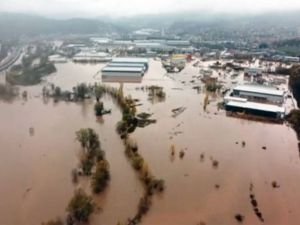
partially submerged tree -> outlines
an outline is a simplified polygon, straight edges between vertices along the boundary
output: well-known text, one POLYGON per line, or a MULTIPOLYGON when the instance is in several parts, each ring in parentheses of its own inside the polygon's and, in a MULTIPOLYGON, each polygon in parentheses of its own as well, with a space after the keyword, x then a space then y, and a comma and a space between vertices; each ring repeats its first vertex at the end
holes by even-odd
POLYGON ((88 176, 92 174, 92 169, 97 161, 101 160, 104 156, 104 152, 101 149, 99 138, 95 131, 90 128, 86 128, 88 129, 80 129, 80 130, 76 132, 76 139, 80 142, 82 147, 83 147, 84 151, 81 157, 80 162, 83 173, 88 176))
POLYGON ((99 101, 101 102, 98 101, 98 103, 97 101, 94 107, 95 115, 98 116, 102 116, 104 112, 104 107, 103 102, 99 101))
POLYGON ((85 99, 89 93, 89 89, 87 85, 84 83, 82 83, 73 88, 74 92, 76 97, 80 99, 85 99))
POLYGON ((48 222, 43 223, 40 225, 64 225, 63 221, 59 218, 56 218, 58 219, 48 221, 48 222))
POLYGON ((88 222, 90 215, 94 212, 95 208, 95 204, 90 196, 89 196, 81 189, 77 189, 79 190, 76 190, 73 197, 69 203, 68 207, 67 208, 68 215, 70 219, 68 220, 72 220, 76 222, 88 222))
POLYGON ((93 192, 95 193, 99 193, 103 191, 106 187, 110 178, 109 169, 109 165, 107 161, 106 160, 102 160, 97 163, 96 170, 93 176, 92 177, 92 184, 91 182, 93 192))
POLYGON ((97 102, 99 102, 100 98, 102 98, 103 94, 104 96, 105 91, 103 87, 101 86, 95 85, 95 90, 94 90, 97 102))
POLYGON ((82 147, 88 152, 86 153, 92 153, 96 150, 100 149, 100 143, 99 138, 95 131, 93 129, 89 128, 85 129, 80 129, 80 130, 76 132, 76 139, 80 142, 82 147))

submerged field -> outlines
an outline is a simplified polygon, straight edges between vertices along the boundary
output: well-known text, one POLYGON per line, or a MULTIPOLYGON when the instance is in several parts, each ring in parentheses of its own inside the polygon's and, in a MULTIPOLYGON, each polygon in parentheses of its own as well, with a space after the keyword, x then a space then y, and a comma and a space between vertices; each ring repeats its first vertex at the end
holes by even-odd
MULTIPOLYGON (((254 195, 257 206, 263 217, 264 224, 277 225, 285 224, 296 225, 300 219, 298 212, 300 204, 300 179, 297 178, 300 170, 300 161, 296 135, 292 129, 285 125, 256 122, 227 117, 224 111, 218 111, 217 104, 221 99, 217 96, 211 96, 206 113, 203 109, 204 95, 203 91, 197 92, 193 87, 203 84, 193 76, 198 76, 199 70, 190 65, 179 74, 166 75, 159 61, 151 61, 149 70, 140 84, 124 84, 124 93, 139 100, 138 112, 152 113, 157 122, 145 128, 139 128, 131 135, 139 143, 139 150, 154 174, 165 180, 166 189, 164 193, 154 197, 153 205, 141 224, 156 225, 172 224, 176 225, 197 224, 217 225, 238 223, 234 216, 241 214, 244 218, 243 224, 262 224, 261 220, 256 216, 250 195, 254 195), (147 92, 140 88, 146 85, 158 85, 163 87, 166 94, 165 100, 149 99, 147 92), (172 117, 172 108, 185 107, 184 111, 176 117, 172 117), (175 156, 171 155, 171 145, 175 146, 175 156), (183 158, 178 157, 181 151, 185 153, 183 158)), ((93 109, 93 100, 82 103, 44 102, 41 96, 42 85, 24 88, 30 93, 28 100, 17 99, 12 102, 0 102, 0 141, 1 145, 0 172, 0 225, 20 225, 27 224, 38 225, 42 222, 65 214, 65 208, 76 187, 71 181, 71 170, 77 166, 80 147, 75 140, 75 131, 81 128, 90 127, 97 131, 110 164, 111 180, 107 190, 96 199, 103 209, 91 218, 91 224, 115 225, 119 221, 125 221, 134 214, 143 190, 137 176, 123 153, 124 149, 121 141, 115 131, 116 123, 121 119, 121 114, 109 97, 105 97, 104 102, 105 107, 112 110, 112 114, 103 116, 103 120, 96 120, 93 109), (30 132, 30 128, 34 128, 34 133, 30 132)), ((57 73, 47 77, 47 81, 69 90, 77 84, 83 82, 90 83, 101 82, 101 77, 98 73, 100 65, 56 64, 57 73)), ((88 190, 88 181, 84 181, 77 185, 88 190)), ((108 84, 118 87, 118 83, 108 84)))

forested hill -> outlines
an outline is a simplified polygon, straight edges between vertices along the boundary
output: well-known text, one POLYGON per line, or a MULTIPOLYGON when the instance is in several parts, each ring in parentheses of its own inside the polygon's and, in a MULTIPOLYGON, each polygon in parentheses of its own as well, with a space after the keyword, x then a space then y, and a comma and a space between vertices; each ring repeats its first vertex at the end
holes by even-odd
POLYGON ((122 32, 121 28, 108 22, 101 22, 100 20, 92 19, 69 19, 63 20, 53 19, 37 16, 22 14, 0 13, 0 39, 7 39, 18 38, 21 36, 34 36, 41 35, 64 34, 86 34, 105 33, 112 32, 117 30, 122 32))

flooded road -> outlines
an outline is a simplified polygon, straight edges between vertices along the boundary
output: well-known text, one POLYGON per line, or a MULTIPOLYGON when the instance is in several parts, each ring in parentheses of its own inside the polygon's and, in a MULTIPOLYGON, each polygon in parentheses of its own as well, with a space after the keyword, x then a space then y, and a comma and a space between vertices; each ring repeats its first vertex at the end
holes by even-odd
MULTIPOLYGON (((165 180, 166 190, 162 195, 154 197, 153 205, 141 224, 148 225, 162 225, 169 224, 180 225, 204 223, 208 225, 236 224, 235 215, 240 214, 245 217, 243 224, 262 224, 254 213, 249 196, 249 186, 253 183, 253 189, 259 208, 265 219, 265 224, 276 225, 299 225, 300 187, 300 162, 296 136, 293 130, 285 125, 261 123, 226 117, 225 112, 217 110, 218 99, 211 98, 211 103, 207 106, 208 113, 203 111, 204 92, 199 94, 192 88, 197 85, 203 86, 200 81, 194 79, 198 74, 199 70, 190 66, 180 73, 166 76, 159 61, 151 61, 149 70, 141 84, 124 84, 124 92, 141 101, 142 105, 138 107, 138 112, 153 113, 153 118, 158 122, 143 129, 138 128, 132 136, 138 143, 140 151, 154 175, 165 180), (163 86, 166 93, 166 99, 162 102, 149 101, 147 92, 139 89, 140 86, 153 84, 163 86), (187 107, 183 113, 173 119, 171 110, 180 107, 187 107), (176 157, 171 157, 171 145, 175 145, 176 157), (272 187, 273 180, 281 186, 276 189, 272 187), (183 159, 178 158, 180 150, 185 152, 183 159), (213 161, 217 161, 219 166, 213 167, 213 161)), ((76 186, 72 185, 70 173, 78 164, 79 145, 75 140, 75 131, 81 128, 90 127, 97 131, 110 164, 111 180, 107 191, 96 198, 103 210, 92 217, 91 224, 115 225, 118 221, 123 222, 134 214, 143 190, 140 183, 125 156, 122 143, 115 131, 115 125, 122 115, 108 97, 104 99, 105 108, 112 109, 112 115, 105 116, 103 121, 97 121, 94 114, 92 101, 81 104, 60 102, 55 104, 51 101, 45 104, 40 96, 42 85, 27 88, 30 98, 26 101, 18 99, 11 103, 0 102, 0 141, 1 145, 0 172, 0 225, 38 225, 43 221, 62 216, 76 186), (34 128, 33 134, 30 133, 30 127, 34 128)), ((64 64, 57 64, 57 72, 45 79, 69 91, 75 85, 82 82, 92 83, 101 81, 101 77, 98 73, 103 65, 75 64, 71 62, 64 64)), ((81 181, 79 185, 89 191, 89 184, 81 181)))

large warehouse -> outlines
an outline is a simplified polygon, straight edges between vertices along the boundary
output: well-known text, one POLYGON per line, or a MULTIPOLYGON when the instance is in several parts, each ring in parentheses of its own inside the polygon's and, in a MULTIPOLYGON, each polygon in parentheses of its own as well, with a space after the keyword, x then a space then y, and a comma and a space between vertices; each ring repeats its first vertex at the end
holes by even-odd
POLYGON ((233 88, 231 93, 224 97, 225 107, 227 111, 234 112, 239 112, 254 115, 267 117, 279 119, 283 118, 285 114, 285 107, 283 106, 284 100, 284 92, 272 87, 268 87, 260 85, 240 85, 233 88))
POLYGON ((147 58, 143 58, 127 57, 116 57, 118 58, 113 58, 111 63, 115 63, 130 64, 143 64, 145 67, 147 72, 149 65, 149 60, 147 58))
POLYGON ((102 81, 107 82, 141 82, 142 78, 147 70, 148 70, 148 59, 144 58, 113 58, 111 63, 110 63, 105 67, 101 70, 102 74, 102 81))
POLYGON ((233 90, 231 96, 236 97, 245 98, 250 101, 257 102, 275 104, 281 105, 284 101, 284 92, 280 90, 277 90, 276 88, 259 85, 240 85, 232 89, 233 90))
POLYGON ((144 64, 140 63, 133 63, 135 64, 131 63, 133 64, 129 63, 110 63, 106 66, 109 67, 132 67, 130 68, 134 67, 139 68, 143 68, 144 72, 146 72, 146 68, 144 64))
POLYGON ((280 106, 267 104, 263 104, 254 102, 250 102, 246 101, 247 102, 237 101, 230 101, 226 103, 225 107, 227 111, 236 112, 242 112, 248 114, 272 118, 283 119, 285 115, 285 108, 280 106))
POLYGON ((144 74, 144 68, 140 67, 113 67, 107 66, 102 69, 102 81, 107 82, 141 82, 142 78, 142 77, 144 74))

